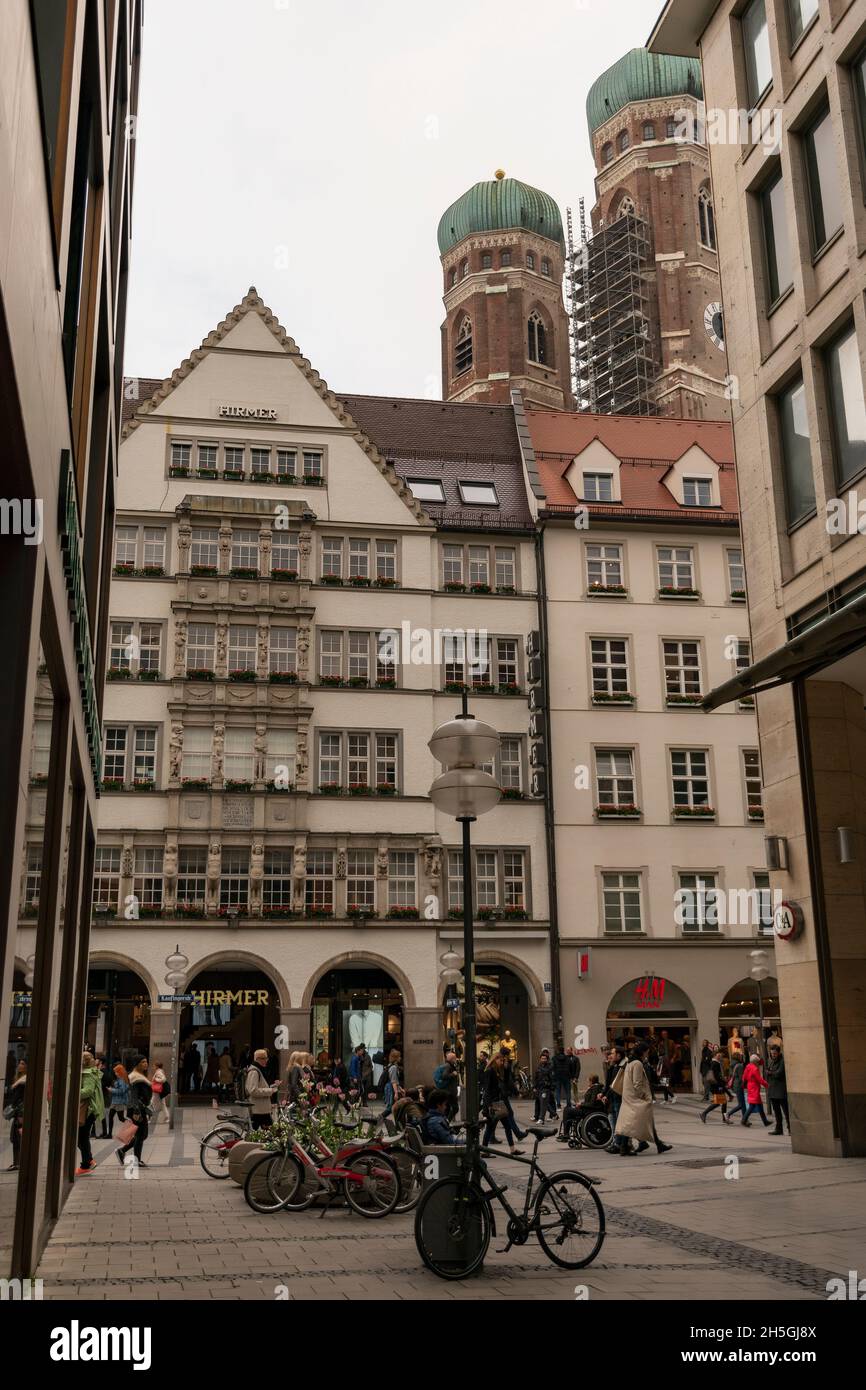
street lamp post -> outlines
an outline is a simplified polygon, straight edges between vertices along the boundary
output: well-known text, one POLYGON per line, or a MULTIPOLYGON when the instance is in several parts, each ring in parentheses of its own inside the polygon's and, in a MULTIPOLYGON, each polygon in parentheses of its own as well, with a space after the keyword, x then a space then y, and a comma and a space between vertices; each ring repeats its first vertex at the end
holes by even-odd
POLYGON ((173 989, 175 996, 175 1001, 172 1005, 173 1024, 172 1029, 172 1051, 170 1068, 169 1129, 174 1130, 178 1084, 179 1063, 178 1052, 179 1012, 177 996, 186 984, 186 969, 189 964, 189 960, 176 945, 175 952, 169 955, 165 961, 167 972, 164 978, 166 985, 173 989))
POLYGON ((759 1022, 759 1049, 762 1060, 766 1062, 764 1035, 764 1018, 761 982, 767 978, 769 974, 768 956, 766 950, 758 949, 750 953, 753 964, 750 971, 751 977, 756 981, 759 1022))
POLYGON ((501 791, 494 777, 483 771, 483 764, 492 762, 499 747, 499 736, 495 729, 471 716, 468 711, 468 696, 464 690, 461 714, 435 731, 427 746, 446 770, 431 785, 430 796, 437 809, 456 818, 462 829, 463 880, 464 1008, 463 1012, 465 1071, 466 1127, 470 1163, 475 1161, 479 1146, 479 1110, 475 989, 472 880, 471 871, 471 823, 499 803, 501 791))

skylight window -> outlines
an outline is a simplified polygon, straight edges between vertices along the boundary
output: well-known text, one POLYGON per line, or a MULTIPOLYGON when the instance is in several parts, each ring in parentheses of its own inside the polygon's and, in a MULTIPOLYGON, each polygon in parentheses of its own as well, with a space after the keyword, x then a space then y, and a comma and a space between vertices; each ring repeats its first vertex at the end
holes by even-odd
POLYGON ((459 486, 462 500, 467 503, 489 506, 499 506, 499 501, 495 486, 492 482, 474 482, 461 480, 459 486))
POLYGON ((434 479, 414 478, 407 478, 407 483, 416 500, 438 503, 445 503, 444 488, 442 482, 434 479))

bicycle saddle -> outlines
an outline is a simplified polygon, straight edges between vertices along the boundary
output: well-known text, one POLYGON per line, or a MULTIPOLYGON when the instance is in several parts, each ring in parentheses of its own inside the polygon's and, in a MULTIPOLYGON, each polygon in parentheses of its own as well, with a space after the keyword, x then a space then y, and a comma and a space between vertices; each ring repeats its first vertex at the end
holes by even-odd
POLYGON ((526 1126, 527 1132, 534 1135, 540 1140, 554 1135, 558 1132, 557 1127, 545 1125, 541 1123, 533 1123, 526 1126))

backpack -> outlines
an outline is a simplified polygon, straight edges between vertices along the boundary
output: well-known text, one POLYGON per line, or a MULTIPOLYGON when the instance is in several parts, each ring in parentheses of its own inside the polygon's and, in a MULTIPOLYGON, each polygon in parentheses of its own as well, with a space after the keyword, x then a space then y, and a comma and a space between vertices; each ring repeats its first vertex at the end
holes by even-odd
POLYGON ((236 1102, 246 1102, 249 1098, 246 1092, 246 1079, 248 1074, 251 1069, 249 1065, 240 1069, 235 1073, 234 1080, 234 1098, 236 1102))
POLYGON ((448 1080, 451 1074, 450 1064, 444 1062, 435 1069, 433 1078, 435 1086, 439 1089, 444 1089, 447 1085, 448 1080))

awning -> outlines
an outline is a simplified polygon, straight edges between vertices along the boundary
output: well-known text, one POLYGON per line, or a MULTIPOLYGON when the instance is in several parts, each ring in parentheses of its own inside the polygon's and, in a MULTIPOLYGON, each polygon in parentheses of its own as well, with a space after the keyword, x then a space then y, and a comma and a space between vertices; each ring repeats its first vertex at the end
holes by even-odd
POLYGON ((709 712, 738 699, 791 682, 797 677, 811 675, 866 644, 866 594, 860 594, 843 608, 821 619, 768 656, 763 658, 709 693, 702 702, 702 707, 709 712))

